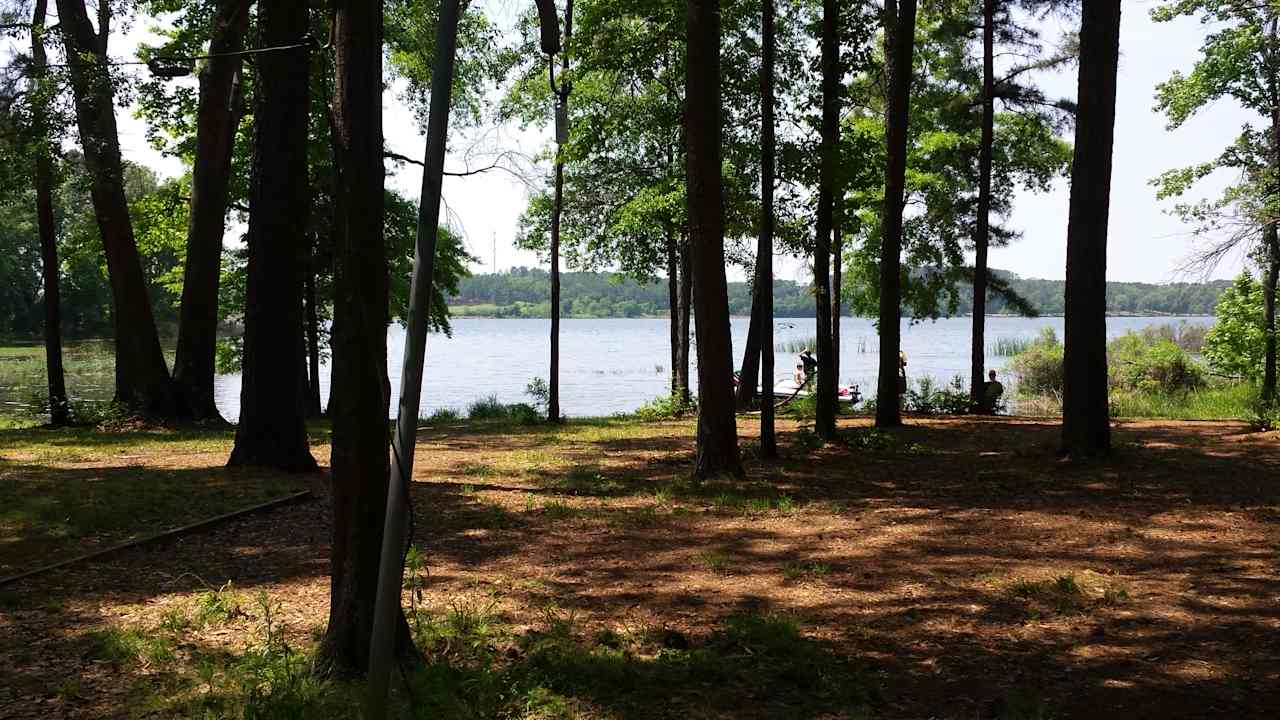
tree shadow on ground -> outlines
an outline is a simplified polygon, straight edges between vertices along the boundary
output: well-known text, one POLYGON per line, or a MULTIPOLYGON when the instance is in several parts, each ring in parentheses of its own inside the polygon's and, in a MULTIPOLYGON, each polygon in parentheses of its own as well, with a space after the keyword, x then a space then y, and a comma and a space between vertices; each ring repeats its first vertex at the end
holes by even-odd
MULTIPOLYGON (((1267 718, 1280 703, 1280 630, 1277 525, 1280 521, 1279 442, 1232 424, 1123 423, 1116 430, 1117 453, 1106 461, 1059 461, 1054 456, 1057 426, 1039 421, 968 419, 953 421, 911 420, 905 429, 884 433, 846 421, 844 442, 818 448, 793 424, 784 424, 782 461, 749 464, 745 480, 688 481, 692 425, 516 432, 508 445, 501 433, 420 442, 413 494, 418 540, 428 565, 423 598, 435 608, 492 605, 523 638, 546 622, 548 609, 574 614, 578 649, 562 647, 543 657, 515 640, 495 658, 494 670, 527 679, 547 670, 547 695, 628 717, 843 716, 833 705, 769 704, 799 691, 784 678, 749 673, 753 649, 716 651, 710 680, 688 670, 690 659, 651 645, 628 661, 595 639, 631 627, 684 637, 692 648, 709 647, 726 617, 780 615, 793 620, 802 641, 856 670, 874 716, 883 717, 1196 717, 1220 715, 1267 718), (635 685, 604 692, 563 679, 572 673, 634 680, 635 685)), ((280 598, 303 635, 323 620, 327 597, 327 516, 321 501, 231 523, 210 532, 42 578, 7 597, 0 641, 24 651, 0 666, 12 679, 49 656, 63 674, 78 666, 72 640, 121 616, 231 580, 246 592, 264 588, 280 598)), ((110 677, 92 686, 109 693, 110 677)))

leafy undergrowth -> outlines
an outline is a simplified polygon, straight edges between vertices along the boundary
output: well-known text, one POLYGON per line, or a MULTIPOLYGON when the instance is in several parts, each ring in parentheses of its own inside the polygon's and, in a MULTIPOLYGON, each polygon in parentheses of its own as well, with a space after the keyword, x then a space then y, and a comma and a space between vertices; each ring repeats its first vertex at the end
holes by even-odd
MULTIPOLYGON (((392 689, 394 718, 564 718, 633 718, 682 715, 686 710, 714 708, 733 717, 864 717, 872 695, 860 670, 819 641, 806 636, 797 618, 771 612, 730 615, 703 637, 692 638, 673 630, 620 625, 592 630, 580 624, 574 613, 549 604, 537 625, 522 630, 510 624, 491 607, 458 605, 451 608, 414 611, 409 618, 415 641, 426 661, 400 676, 392 689)), ((161 624, 144 628, 112 627, 83 636, 85 657, 142 677, 129 689, 128 702, 137 711, 189 717, 298 719, 359 717, 363 688, 359 683, 326 681, 315 674, 312 643, 297 643, 280 623, 278 607, 263 593, 251 604, 223 587, 167 612, 161 624), (247 636, 243 651, 233 652, 191 641, 191 633, 213 624, 230 626, 247 636), (208 612, 230 604, 236 613, 208 612)))

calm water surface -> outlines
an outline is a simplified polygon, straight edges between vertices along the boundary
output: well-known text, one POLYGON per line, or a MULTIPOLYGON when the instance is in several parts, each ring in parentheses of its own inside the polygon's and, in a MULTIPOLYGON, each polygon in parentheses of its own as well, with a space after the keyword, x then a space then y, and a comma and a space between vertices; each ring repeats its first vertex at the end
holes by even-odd
MULTIPOLYGON (((669 390, 669 325, 664 319, 569 319, 561 321, 561 409, 568 416, 598 416, 630 411, 669 390)), ((504 402, 529 401, 523 390, 533 377, 546 377, 549 348, 549 321, 544 319, 455 319, 452 338, 434 334, 429 338, 420 416, 444 407, 464 411, 473 400, 492 394, 504 402)), ((927 375, 939 382, 948 382, 956 375, 968 376, 971 318, 963 317, 903 325, 902 343, 912 380, 927 375)), ((878 338, 870 319, 842 318, 840 382, 861 385, 864 395, 874 394, 877 369, 878 338)), ((1010 359, 990 354, 998 338, 1033 338, 1045 327, 1053 328, 1062 338, 1063 318, 992 318, 987 318, 988 367, 1001 371, 1010 359)), ((1109 317, 1109 336, 1164 323, 1212 324, 1212 317, 1176 318, 1109 317)), ((392 414, 397 406, 405 331, 397 324, 388 328, 388 367, 393 393, 392 414)), ((239 417, 240 375, 219 376, 216 387, 217 404, 224 417, 233 421, 239 417)), ((778 319, 775 324, 775 343, 800 342, 816 334, 814 319, 778 319)), ((732 319, 735 365, 739 365, 749 319, 732 319)), ((777 351, 778 380, 788 376, 795 361, 795 354, 777 351)), ((328 403, 329 370, 326 364, 321 369, 322 398, 328 403)), ((1009 386, 1012 379, 1002 374, 1001 379, 1009 386)))

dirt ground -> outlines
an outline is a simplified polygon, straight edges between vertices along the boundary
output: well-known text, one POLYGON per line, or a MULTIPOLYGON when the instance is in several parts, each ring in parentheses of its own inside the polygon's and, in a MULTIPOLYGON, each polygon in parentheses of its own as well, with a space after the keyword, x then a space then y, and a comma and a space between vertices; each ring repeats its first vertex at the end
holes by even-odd
MULTIPOLYGON (((1280 437, 1226 422, 1118 422, 1115 455, 1106 461, 1074 462, 1055 459, 1056 423, 1021 419, 919 419, 892 433, 874 432, 862 419, 845 420, 846 443, 814 450, 808 433, 790 421, 782 424, 783 461, 766 464, 753 457, 757 422, 740 418, 748 479, 691 485, 692 422, 620 423, 492 431, 458 428, 424 430, 419 439, 413 494, 416 538, 427 564, 422 604, 444 607, 473 603, 495 608, 515 626, 534 626, 549 605, 571 610, 584 627, 638 626, 675 632, 695 643, 727 615, 763 609, 796 617, 806 637, 858 665, 871 688, 870 715, 885 718, 1053 717, 1058 718, 1280 718, 1280 437), (1012 707, 1023 696, 1035 697, 1034 713, 1012 707)), ((105 625, 156 622, 167 606, 229 580, 245 592, 264 590, 280 604, 281 620, 302 643, 327 620, 328 528, 324 501, 317 500, 242 519, 210 531, 53 573, 2 590, 0 632, 0 718, 133 717, 131 688, 147 669, 123 669, 85 656, 81 637, 105 625)), ((786 714, 769 706, 769 687, 733 706, 706 707, 694 692, 653 699, 652 717, 778 717, 786 714)), ((245 633, 226 627, 206 632, 200 641, 233 648, 245 633)), ((221 458, 192 456, 214 469, 221 458)))

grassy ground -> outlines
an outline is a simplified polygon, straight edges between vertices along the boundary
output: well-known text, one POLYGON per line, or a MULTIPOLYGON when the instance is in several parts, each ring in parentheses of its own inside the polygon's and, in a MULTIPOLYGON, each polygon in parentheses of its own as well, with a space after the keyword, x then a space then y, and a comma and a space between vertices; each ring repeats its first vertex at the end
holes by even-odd
MULTIPOLYGON (((1250 422, 1256 419, 1258 394, 1256 386, 1243 383, 1212 385, 1203 389, 1173 394, 1158 392, 1144 392, 1112 390, 1110 397, 1112 416, 1117 418, 1169 419, 1174 420, 1230 420, 1250 422)), ((1019 415, 1038 416, 1061 415, 1061 398, 1056 396, 1032 396, 1019 395, 1013 398, 1019 415)))
MULTIPOLYGON (((412 495, 419 528, 403 598, 425 664, 395 688, 400 716, 456 718, 924 718, 1271 717, 1280 700, 1280 532, 1280 437, 1231 423, 1125 422, 1116 431, 1117 453, 1105 462, 1062 462, 1054 457, 1056 425, 1015 419, 911 419, 902 431, 878 432, 861 420, 842 421, 843 442, 819 449, 803 426, 783 421, 783 460, 764 464, 753 456, 755 421, 742 418, 747 478, 690 483, 693 422, 593 421, 562 426, 442 425, 421 432, 412 495)), ((0 717, 358 717, 359 686, 315 681, 309 663, 327 616, 328 529, 324 502, 312 502, 244 519, 199 535, 54 573, 0 592, 0 717)), ((129 461, 89 452, 103 466, 176 467, 216 475, 229 440, 220 436, 185 440, 130 439, 129 461)), ((48 437, 0 433, 0 451, 36 466, 53 461, 48 437)))
POLYGON ((30 427, 0 431, 0 577, 6 576, 293 493, 307 487, 306 480, 296 476, 223 468, 235 431, 169 431, 106 432, 87 428, 55 430, 30 427))

